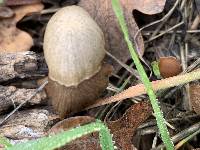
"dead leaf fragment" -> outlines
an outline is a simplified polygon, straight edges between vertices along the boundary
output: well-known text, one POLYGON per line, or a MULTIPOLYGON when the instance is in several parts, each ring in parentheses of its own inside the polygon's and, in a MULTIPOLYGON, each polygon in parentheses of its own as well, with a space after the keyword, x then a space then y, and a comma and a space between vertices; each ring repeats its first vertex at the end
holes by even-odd
POLYGON ((195 83, 191 83, 193 84, 190 84, 190 102, 193 109, 197 114, 200 114, 200 84, 195 83))
MULTIPOLYGON (((162 12, 165 5, 166 0, 129 0, 132 4, 129 6, 134 6, 134 9, 138 9, 136 10, 143 12, 141 13, 150 14, 148 15, 156 14, 162 12)), ((122 0, 121 0, 121 2, 125 2, 122 0)))
MULTIPOLYGON (((106 41, 106 45, 105 49, 111 53, 111 54, 124 63, 129 59, 130 59, 130 55, 125 41, 118 22, 114 13, 113 8, 112 10, 111 0, 81 0, 78 5, 82 7, 89 12, 89 13, 101 28, 103 30, 106 41)), ((138 9, 138 10, 146 13, 153 14, 161 12, 165 3, 165 0, 145 0, 147 1, 139 0, 120 0, 123 9, 129 32, 131 41, 133 42, 138 53, 140 57, 141 58, 144 52, 144 45, 142 37, 140 33, 138 35, 135 42, 134 38, 139 29, 133 17, 132 12, 134 9, 138 9)), ((118 64, 109 59, 108 61, 114 66, 116 72, 122 67, 118 64)))
MULTIPOLYGON (((142 102, 131 106, 125 113, 121 118, 115 121, 111 121, 107 122, 107 125, 113 135, 113 139, 118 149, 127 150, 133 149, 136 150, 131 141, 134 134, 136 128, 144 121, 150 116, 152 111, 151 106, 148 102, 142 102)), ((101 150, 101 146, 100 148, 98 133, 93 133, 88 135, 87 135, 75 140, 61 148, 59 149, 62 150, 81 150, 85 149, 92 150, 101 150)), ((76 116, 78 117, 74 117, 66 119, 58 123, 54 126, 52 128, 48 133, 50 134, 53 133, 57 133, 63 130, 68 130, 68 129, 89 123, 95 121, 95 119, 91 117, 87 116, 76 116)))
MULTIPOLYGON (((83 149, 92 150, 101 150, 101 148, 99 142, 99 138, 97 133, 91 133, 93 134, 86 135, 71 142, 60 148, 58 149, 61 150, 85 150, 83 149)), ((66 130, 65 131, 78 126, 95 121, 95 119, 91 117, 87 116, 75 116, 77 117, 73 117, 66 119, 65 119, 59 122, 51 128, 48 132, 50 134, 54 133, 58 133, 64 130, 66 130)))
POLYGON ((77 117, 73 117, 65 119, 59 122, 52 127, 48 132, 51 133, 58 133, 63 130, 68 130, 75 127, 91 122, 96 120, 95 119, 91 117, 87 116, 75 116, 77 117))
POLYGON ((107 124, 113 135, 113 140, 115 141, 116 145, 119 149, 128 150, 132 149, 133 145, 132 144, 132 139, 134 135, 135 129, 151 115, 152 111, 151 105, 147 102, 140 102, 140 103, 132 105, 125 113, 121 118, 115 121, 108 122, 107 124))
POLYGON ((159 67, 160 73, 163 78, 167 78, 170 77, 175 76, 182 72, 182 69, 180 61, 174 57, 160 57, 159 62, 159 67))
POLYGON ((0 23, 0 52, 11 52, 26 51, 30 49, 33 44, 33 40, 31 36, 27 33, 21 30, 16 27, 17 22, 21 19, 26 15, 30 13, 37 12, 41 11, 43 8, 44 7, 43 4, 39 3, 37 4, 28 5, 24 6, 20 6, 13 8, 15 15, 14 17, 7 19, 2 19, 0 23))

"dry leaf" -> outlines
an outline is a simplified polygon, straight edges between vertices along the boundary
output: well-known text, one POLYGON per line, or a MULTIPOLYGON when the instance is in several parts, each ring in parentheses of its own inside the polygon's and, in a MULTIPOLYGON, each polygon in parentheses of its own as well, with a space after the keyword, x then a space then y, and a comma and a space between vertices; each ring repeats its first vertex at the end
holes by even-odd
POLYGON ((51 128, 48 132, 51 133, 58 133, 63 130, 68 130, 75 127, 91 122, 95 120, 94 118, 87 116, 75 116, 77 117, 73 117, 65 119, 59 122, 51 128))
MULTIPOLYGON (((101 150, 101 148, 99 142, 99 138, 97 133, 93 133, 88 135, 82 136, 82 137, 75 140, 74 140, 68 144, 67 144, 61 148, 58 149, 60 150, 82 150, 86 149, 89 150, 101 150)), ((95 121, 95 119, 91 117, 87 116, 75 116, 77 117, 73 117, 66 119, 65 119, 59 122, 50 129, 48 133, 50 134, 54 133, 58 133, 62 131, 63 130, 69 130, 69 129, 95 121)))
MULTIPOLYGON (((150 104, 147 102, 142 102, 131 106, 126 112, 123 116, 123 117, 118 120, 108 122, 107 125, 113 135, 113 140, 115 141, 115 145, 120 149, 125 150, 129 150, 131 149, 136 150, 136 149, 132 144, 131 140, 134 134, 136 128, 151 115, 152 110, 150 104)), ((81 150, 85 149, 90 150, 101 150, 101 148, 99 142, 99 138, 97 133, 94 133, 87 135, 73 141, 61 148, 59 149, 66 150, 81 150)), ((58 123, 54 126, 52 128, 49 132, 50 133, 57 133, 63 130, 65 130, 94 121, 94 118, 87 116, 76 116, 78 117, 74 117, 66 119, 58 123)))
POLYGON ((190 102, 193 109, 197 114, 200 114, 200 84, 195 83, 191 83, 193 84, 190 84, 190 89, 189 87, 190 91, 190 102))
POLYGON ((30 5, 20 6, 13 8, 14 13, 15 11, 15 16, 12 18, 6 19, 2 19, 0 23, 0 52, 11 52, 26 51, 30 49, 33 44, 33 40, 31 36, 27 33, 17 28, 16 27, 17 22, 21 19, 26 15, 30 13, 37 12, 41 11, 43 8, 44 7, 43 4, 39 3, 38 4, 34 4, 30 5))
POLYGON ((151 105, 147 102, 140 102, 140 103, 132 105, 125 113, 121 118, 115 121, 112 121, 107 123, 110 130, 113 135, 113 139, 115 142, 116 146, 120 149, 124 150, 128 150, 132 149, 132 139, 134 135, 135 131, 135 129, 151 115, 152 111, 151 105))
MULTIPOLYGON (((110 52, 111 54, 124 63, 129 59, 130 59, 130 55, 123 35, 119 26, 119 24, 113 11, 111 3, 111 0, 81 0, 78 5, 86 9, 98 24, 100 26, 104 33, 106 41, 106 50, 110 52)), ((138 31, 138 27, 133 17, 132 12, 134 9, 138 9, 138 10, 148 14, 152 14, 161 12, 163 9, 166 0, 125 0, 127 1, 121 0, 121 2, 124 12, 125 17, 128 27, 131 41, 134 42, 134 37, 135 35, 138 31)), ((144 52, 144 45, 142 37, 140 33, 139 33, 136 39, 135 46, 138 53, 141 58, 144 52)), ((109 59, 110 63, 114 66, 116 72, 122 67, 117 64, 109 59)))
MULTIPOLYGON (((129 5, 132 6, 134 6, 134 9, 138 9, 137 10, 150 15, 162 12, 165 4, 166 0, 128 0, 130 1, 129 5)), ((124 1, 122 0, 121 0, 122 2, 124 1)))
POLYGON ((159 67, 160 73, 163 78, 167 78, 170 77, 175 76, 182 72, 182 69, 180 61, 174 57, 160 57, 159 62, 159 67))

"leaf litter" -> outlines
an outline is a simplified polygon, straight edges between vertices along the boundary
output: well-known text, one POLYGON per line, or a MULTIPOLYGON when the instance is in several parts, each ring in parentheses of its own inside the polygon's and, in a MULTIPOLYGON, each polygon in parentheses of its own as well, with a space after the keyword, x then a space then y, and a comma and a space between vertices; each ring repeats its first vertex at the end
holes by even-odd
MULTIPOLYGON (((127 1, 122 1, 124 11, 126 16, 126 20, 128 23, 130 35, 133 42, 135 41, 137 51, 141 59, 145 60, 145 63, 150 63, 152 59, 159 61, 163 57, 169 59, 178 60, 178 64, 176 61, 172 63, 172 67, 177 66, 178 70, 177 73, 169 76, 178 75, 183 69, 184 73, 188 68, 186 67, 190 65, 200 56, 198 51, 200 44, 198 34, 199 23, 198 14, 196 11, 196 6, 199 7, 198 1, 190 2, 184 2, 179 0, 174 3, 170 1, 148 0, 129 0, 127 1), (140 34, 139 29, 153 20, 156 21, 162 17, 165 18, 159 24, 143 29, 140 34), (187 16, 183 16, 184 12, 189 12, 187 16), (138 35, 136 41, 134 39, 136 32, 138 35), (143 12, 138 15, 135 10, 143 12), (165 11, 161 14, 164 7, 166 1, 165 11), (186 22, 181 22, 182 16, 186 22), (134 17, 138 21, 137 24, 133 17, 135 13, 134 17), (186 70, 183 67, 180 72, 180 67, 185 66, 186 70), (171 13, 170 17, 164 16, 171 13), (161 13, 156 16, 152 14, 161 13), (152 15, 149 18, 146 14, 152 15), (190 12, 189 8, 194 8, 190 12), (187 49, 187 44, 189 44, 189 49, 187 49)), ((33 43, 33 38, 39 46, 42 46, 42 35, 45 27, 35 34, 40 34, 40 38, 31 36, 25 32, 17 28, 16 25, 20 20, 29 18, 29 21, 37 21, 45 25, 52 13, 65 4, 76 4, 77 0, 72 1, 68 0, 59 1, 45 0, 42 1, 47 7, 45 14, 33 14, 27 10, 23 11, 23 6, 32 9, 27 5, 28 1, 20 0, 15 1, 7 0, 7 6, 2 6, 11 12, 7 14, 3 13, 0 25, 0 49, 2 44, 8 46, 11 42, 16 46, 11 46, 3 52, 14 52, 20 49, 24 51, 29 50, 33 43), (27 39, 29 40, 19 40, 20 42, 25 43, 23 46, 18 45, 18 38, 27 39), (23 12, 17 18, 17 8, 23 12), (7 31, 9 36, 3 34, 2 30, 7 31), (18 37, 19 32, 21 34, 27 34, 18 37), (12 15, 16 13, 16 18, 12 15), (4 44, 4 40, 9 44, 4 44), (1 25, 4 21, 5 26, 1 25), (1 43, 3 38, 3 44, 1 43)), ((139 126, 152 114, 148 104, 139 103, 142 100, 147 99, 146 95, 138 97, 129 96, 130 100, 122 103, 114 110, 116 114, 112 114, 117 118, 117 114, 121 112, 121 107, 124 111, 128 106, 130 107, 123 116, 115 121, 107 121, 107 123, 114 135, 114 139, 118 147, 129 148, 138 147, 138 145, 134 145, 131 141, 137 131, 135 129, 139 126), (139 102, 136 106, 132 105, 132 102, 139 102), (131 124, 127 122, 135 123, 137 125, 131 124), (129 111, 132 107, 133 111, 129 111), (128 117, 130 120, 126 120, 128 117)), ((109 0, 100 0, 96 1, 88 0, 83 0, 78 4, 85 8, 94 18, 99 24, 103 28, 107 42, 106 48, 112 55, 122 63, 129 65, 130 54, 128 52, 120 30, 115 17, 110 7, 111 7, 109 0)), ((176 90, 170 89, 161 91, 164 93, 159 93, 159 100, 163 106, 163 102, 167 104, 168 108, 164 113, 166 116, 175 120, 178 118, 185 125, 181 129, 189 128, 187 121, 188 114, 183 111, 184 109, 181 107, 183 88, 177 87, 176 90), (172 111, 181 112, 184 117, 180 118, 174 114, 170 117, 168 116, 172 111)), ((141 81, 134 81, 132 75, 127 82, 127 86, 123 87, 122 89, 118 88, 127 77, 129 74, 126 70, 121 75, 118 71, 122 69, 122 66, 109 58, 107 60, 114 65, 115 69, 114 75, 120 82, 114 82, 113 87, 115 87, 117 92, 125 88, 136 84, 141 81)), ((92 149, 99 149, 99 144, 98 133, 94 133, 92 134, 81 138, 74 141, 68 145, 75 149, 80 148, 79 146, 83 144, 82 150, 87 146, 92 145, 92 149)), ((194 84, 190 84, 190 98, 193 109, 198 115, 199 113, 198 96, 199 90, 198 82, 194 84)), ((169 130, 175 136, 178 142, 181 138, 180 134, 175 135, 177 132, 169 130)), ((192 115, 189 120, 190 123, 194 123, 198 121, 192 115)), ((155 125, 152 130, 150 125, 151 136, 156 134, 155 125)), ((38 0, 31 0, 30 3, 37 8, 38 3, 34 3, 38 0)), ((70 126, 79 126, 83 122, 76 122, 70 126)), ((39 12, 43 9, 40 5, 41 8, 32 12, 39 12)), ((198 64, 195 65, 191 70, 198 68, 198 64)), ((114 92, 108 91, 108 95, 113 95, 114 92)), ((172 124, 178 124, 180 123, 172 120, 172 124)), ((105 110, 96 108, 91 111, 105 110)), ((93 121, 95 118, 90 117, 89 122, 93 121)), ((147 124, 152 124, 151 120, 147 120, 147 124)), ((166 66, 170 66, 171 62, 169 63, 164 63, 166 66)), ((68 122, 72 122, 73 118, 69 118, 68 122)), ((155 80, 156 78, 152 76, 151 80, 155 80)), ((155 81, 155 87, 159 82, 155 81)), ((159 140, 153 142, 159 144, 159 140)), ((144 134, 150 135, 143 130, 144 134)), ((164 77, 168 77, 168 75, 161 75, 164 77)), ((25 22, 26 25, 31 22, 25 22)), ((131 70, 134 65, 131 64, 131 70)), ((148 138, 150 143, 152 139, 148 138)), ((170 73, 171 70, 165 72, 170 73)), ((89 120, 85 120, 84 124, 89 120)), ((198 147, 198 142, 195 146, 198 147)), ((185 145, 192 145, 190 143, 185 145)), ((29 34, 31 30, 29 29, 29 34)))

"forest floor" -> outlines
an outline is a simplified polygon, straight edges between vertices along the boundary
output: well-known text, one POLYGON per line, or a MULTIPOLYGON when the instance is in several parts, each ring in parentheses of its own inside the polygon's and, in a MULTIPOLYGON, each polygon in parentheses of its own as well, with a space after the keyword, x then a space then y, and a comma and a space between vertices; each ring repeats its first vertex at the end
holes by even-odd
MULTIPOLYGON (((31 0, 27 1, 23 0, 4 0, 0 7, 0 119, 0 134, 10 140, 13 144, 45 136, 51 132, 57 132, 58 128, 67 129, 91 122, 97 118, 105 122, 113 134, 116 146, 120 149, 125 150, 133 149, 144 150, 156 150, 164 147, 156 123, 148 96, 144 92, 135 96, 123 97, 113 103, 109 102, 101 106, 86 110, 79 110, 80 112, 67 117, 62 121, 57 113, 53 109, 49 102, 50 101, 45 90, 46 81, 48 76, 48 69, 43 52, 43 37, 47 23, 53 14, 65 6, 78 5, 86 9, 104 32, 106 43, 105 47, 107 51, 105 61, 113 66, 113 71, 109 79, 109 84, 104 93, 102 93, 101 98, 109 97, 119 93, 130 87, 142 83, 127 47, 122 33, 116 20, 110 4, 109 0, 81 0, 60 0, 56 1, 50 0, 31 0)), ((200 1, 196 0, 166 0, 133 1, 129 0, 123 3, 123 8, 129 31, 130 37, 134 45, 140 59, 150 80, 153 81, 164 79, 193 71, 200 67, 200 1)), ((160 90, 156 92, 157 97, 167 123, 168 129, 171 137, 177 149, 184 150, 194 150, 200 148, 200 79, 190 83, 160 90)), ((65 149, 72 150, 83 150, 87 149, 92 150, 101 149, 98 138, 96 133, 79 138, 66 146, 65 149)))

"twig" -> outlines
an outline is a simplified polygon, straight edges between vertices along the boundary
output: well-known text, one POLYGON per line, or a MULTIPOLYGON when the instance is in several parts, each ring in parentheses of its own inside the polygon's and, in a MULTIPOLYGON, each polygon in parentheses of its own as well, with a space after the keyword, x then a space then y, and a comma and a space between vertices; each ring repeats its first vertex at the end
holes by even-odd
POLYGON ((41 15, 52 13, 54 13, 58 11, 59 10, 61 9, 59 8, 52 8, 48 9, 45 9, 40 12, 41 15))
MULTIPOLYGON (((180 132, 174 136, 172 137, 172 141, 175 143, 179 141, 192 134, 200 129, 200 122, 198 123, 197 123, 184 130, 180 132)), ((154 150, 159 150, 165 147, 162 143, 161 145, 157 146, 156 149, 151 149, 154 150)))
MULTIPOLYGON (((182 116, 170 119, 167 119, 167 122, 170 122, 172 124, 178 123, 190 120, 198 120, 200 117, 198 114, 186 115, 185 114, 181 117, 182 116)), ((138 130, 140 130, 151 127, 151 126, 155 126, 156 124, 156 120, 155 119, 153 120, 149 120, 151 121, 141 124, 138 128, 138 130)), ((144 133, 143 135, 145 135, 144 133)))
POLYGON ((175 150, 177 150, 178 149, 190 140, 195 136, 200 133, 200 129, 198 130, 187 137, 181 141, 175 146, 175 150))
POLYGON ((159 20, 156 21, 144 26, 145 27, 140 28, 135 35, 134 39, 136 39, 139 32, 140 32, 144 29, 154 25, 163 21, 166 19, 168 19, 168 16, 169 18, 174 11, 178 4, 179 4, 180 0, 177 0, 174 5, 164 17, 159 20))
POLYGON ((40 87, 36 89, 33 95, 32 95, 28 98, 22 103, 19 105, 11 112, 0 122, 0 126, 10 117, 18 110, 26 103, 32 99, 33 97, 34 99, 34 96, 44 88, 48 82, 49 81, 47 81, 43 83, 40 87))
POLYGON ((152 148, 155 148, 158 140, 158 136, 157 133, 154 137, 152 144, 152 148))
POLYGON ((135 70, 124 63, 122 62, 110 53, 107 51, 106 50, 106 54, 114 60, 123 67, 129 72, 133 75, 138 79, 140 79, 140 78, 137 71, 135 71, 135 70))
MULTIPOLYGON (((164 79, 151 82, 154 91, 156 91, 172 87, 187 83, 192 81, 200 79, 200 69, 198 69, 192 72, 181 75, 176 76, 164 79)), ((108 104, 119 101, 129 98, 137 96, 144 94, 146 94, 146 92, 144 84, 139 84, 135 86, 133 86, 125 90, 120 93, 115 95, 108 98, 97 100, 97 102, 90 106, 85 109, 88 109, 100 106, 107 104, 108 104)))
POLYGON ((183 21, 179 23, 165 31, 164 32, 157 35, 151 38, 146 42, 148 42, 152 41, 163 35, 172 30, 184 24, 184 21, 183 21))

